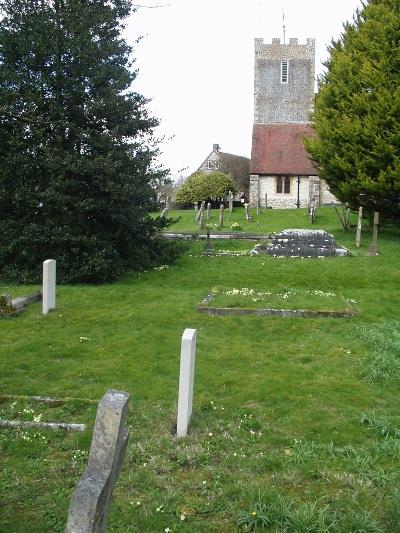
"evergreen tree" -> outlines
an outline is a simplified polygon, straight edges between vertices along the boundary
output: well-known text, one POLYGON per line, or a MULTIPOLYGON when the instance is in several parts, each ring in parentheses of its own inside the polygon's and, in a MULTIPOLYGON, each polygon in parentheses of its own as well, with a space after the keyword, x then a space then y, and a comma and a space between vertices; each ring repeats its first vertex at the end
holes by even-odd
POLYGON ((58 261, 58 279, 65 281, 108 281, 116 278, 128 269, 148 266, 155 256, 163 253, 161 241, 157 239, 157 224, 148 217, 148 208, 152 195, 151 182, 158 176, 152 165, 157 151, 153 136, 156 120, 147 115, 145 98, 129 89, 136 75, 130 57, 132 50, 121 36, 123 21, 131 12, 131 0, 1 0, 0 5, 4 16, 0 24, 0 267, 3 276, 20 281, 35 281, 40 278, 41 262, 51 257, 58 261))
POLYGON ((327 70, 320 80, 314 116, 315 139, 305 141, 306 146, 321 175, 327 182, 332 192, 342 201, 348 203, 353 209, 363 205, 365 212, 379 211, 388 218, 400 220, 400 5, 398 0, 370 0, 355 14, 353 23, 344 25, 344 31, 339 40, 333 42, 329 50, 330 56, 325 65, 327 70))

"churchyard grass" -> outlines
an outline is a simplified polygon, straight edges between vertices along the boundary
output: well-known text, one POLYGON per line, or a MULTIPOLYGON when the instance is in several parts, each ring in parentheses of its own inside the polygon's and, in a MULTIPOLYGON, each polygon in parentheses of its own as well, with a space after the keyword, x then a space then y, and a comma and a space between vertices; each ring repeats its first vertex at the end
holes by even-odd
MULTIPOLYGON (((264 256, 201 256, 205 241, 191 243, 186 254, 176 264, 166 268, 133 274, 118 283, 99 286, 78 285, 57 287, 57 309, 44 318, 39 303, 31 305, 18 318, 0 320, 1 340, 0 362, 1 388, 0 418, 85 423, 89 426, 84 433, 55 431, 0 429, 0 448, 2 467, 0 474, 0 532, 64 532, 70 495, 86 465, 97 402, 108 388, 128 391, 132 397, 128 422, 132 429, 127 454, 113 494, 108 531, 159 532, 225 532, 253 530, 301 532, 393 532, 399 525, 400 439, 399 372, 372 372, 367 371, 381 344, 394 365, 398 360, 400 261, 399 231, 387 230, 380 232, 380 257, 364 257, 371 235, 364 233, 361 250, 353 248, 354 232, 342 233, 335 214, 327 211, 325 228, 336 236, 338 243, 350 247, 356 256, 320 259, 277 259, 264 256), (279 292, 283 288, 339 294, 355 300, 359 314, 351 319, 326 318, 316 319, 244 316, 212 317, 197 313, 196 307, 214 286, 279 292), (176 415, 181 335, 186 327, 198 329, 193 411, 188 437, 177 440, 173 434, 176 415), (56 408, 27 399, 31 394, 71 398, 56 408), (381 343, 373 343, 365 331, 376 331, 381 343)), ((285 225, 282 212, 267 210, 268 226, 259 223, 261 233, 292 227, 309 227, 304 210, 288 211, 285 225)), ((214 249, 249 250, 255 243, 239 241, 215 241, 214 249)), ((11 286, 3 280, 0 290, 18 296, 36 291, 36 286, 11 286)), ((321 208, 317 222, 326 216, 321 208)))

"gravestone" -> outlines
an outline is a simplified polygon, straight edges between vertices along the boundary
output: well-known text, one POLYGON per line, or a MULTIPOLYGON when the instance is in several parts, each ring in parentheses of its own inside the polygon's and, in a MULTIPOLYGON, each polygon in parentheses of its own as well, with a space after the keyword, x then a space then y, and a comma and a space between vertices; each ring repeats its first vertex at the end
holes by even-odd
POLYGON ((162 212, 161 214, 161 218, 166 218, 168 214, 168 207, 165 207, 162 212))
POLYGON ((204 229, 204 207, 202 203, 199 214, 199 223, 200 229, 204 229))
POLYGON ((232 192, 230 190, 229 193, 229 197, 228 195, 229 205, 229 213, 232 213, 233 209, 233 200, 234 196, 232 192))
POLYGON ((289 229, 278 233, 274 234, 272 241, 267 250, 268 255, 276 257, 320 257, 341 256, 348 255, 348 251, 346 248, 338 247, 333 236, 322 230, 289 229))
POLYGON ((375 212, 374 214, 373 225, 373 241, 371 245, 369 247, 366 253, 366 255, 370 256, 374 256, 379 255, 378 242, 378 238, 379 216, 379 212, 375 212))
POLYGON ((194 204, 194 208, 197 213, 198 210, 198 202, 195 202, 194 204))
POLYGON ((185 330, 182 336, 181 347, 180 370, 178 404, 177 427, 177 437, 184 437, 186 436, 192 412, 194 377, 196 344, 196 338, 197 330, 193 329, 185 329, 185 330))
POLYGON ((103 533, 106 529, 107 517, 113 490, 125 455, 129 435, 129 431, 126 425, 129 397, 129 393, 113 390, 109 390, 103 397, 99 403, 96 418, 87 468, 80 479, 72 495, 68 515, 66 533, 103 533))
POLYGON ((361 243, 361 239, 362 223, 362 216, 363 208, 361 207, 359 208, 357 225, 356 238, 356 247, 359 248, 361 243))
POLYGON ((202 201, 200 207, 200 209, 198 211, 196 219, 198 223, 199 221, 201 216, 204 211, 205 207, 205 201, 202 201))
POLYGON ((220 209, 219 226, 222 227, 223 227, 224 223, 224 205, 222 204, 220 204, 220 209))
POLYGON ((269 194, 265 193, 265 209, 269 208, 268 207, 268 195, 269 194))
POLYGON ((250 217, 249 212, 249 204, 247 203, 244 204, 245 210, 245 217, 248 222, 250 217))
POLYGON ((52 259, 49 259, 43 262, 43 267, 42 306, 42 311, 43 315, 47 315, 49 311, 55 309, 56 305, 56 261, 52 259))
POLYGON ((211 204, 212 203, 208 202, 207 207, 207 219, 210 219, 211 217, 211 204))

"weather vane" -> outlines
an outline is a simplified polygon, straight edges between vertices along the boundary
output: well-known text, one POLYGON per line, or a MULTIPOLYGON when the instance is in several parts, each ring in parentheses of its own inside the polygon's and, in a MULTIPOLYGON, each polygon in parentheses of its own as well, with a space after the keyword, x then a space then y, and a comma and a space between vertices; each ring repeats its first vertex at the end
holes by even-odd
POLYGON ((284 9, 282 9, 282 13, 283 29, 283 44, 286 44, 286 33, 285 16, 284 9))

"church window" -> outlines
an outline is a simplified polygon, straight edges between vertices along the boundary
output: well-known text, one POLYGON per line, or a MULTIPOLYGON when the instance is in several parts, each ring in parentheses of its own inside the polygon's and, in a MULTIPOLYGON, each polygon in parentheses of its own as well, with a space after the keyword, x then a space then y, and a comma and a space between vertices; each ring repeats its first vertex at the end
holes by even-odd
POLYGON ((210 160, 208 160, 207 163, 207 169, 213 169, 214 167, 214 162, 210 160))
POLYGON ((281 83, 288 83, 289 66, 289 62, 288 60, 284 60, 282 61, 281 62, 281 83))
POLYGON ((291 185, 291 181, 289 176, 278 176, 276 179, 276 193, 280 194, 284 193, 285 194, 290 194, 291 185))

